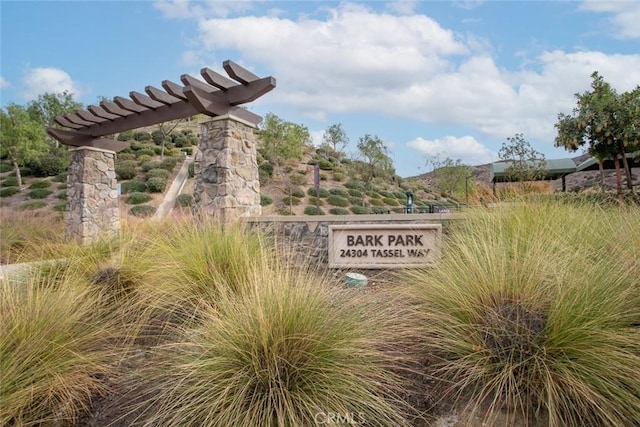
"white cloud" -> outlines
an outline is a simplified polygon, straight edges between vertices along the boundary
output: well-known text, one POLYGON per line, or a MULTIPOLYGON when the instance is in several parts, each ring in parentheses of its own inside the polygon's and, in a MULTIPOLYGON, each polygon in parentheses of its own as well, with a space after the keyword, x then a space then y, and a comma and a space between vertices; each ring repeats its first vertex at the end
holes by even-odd
POLYGON ((23 96, 27 100, 34 100, 40 95, 46 93, 60 93, 67 91, 74 96, 75 99, 79 99, 80 91, 77 86, 68 73, 60 69, 49 67, 43 68, 32 68, 28 70, 23 78, 24 88, 23 96))
POLYGON ((0 76, 0 88, 8 87, 10 84, 4 77, 0 76))
POLYGON ((531 59, 526 68, 515 70, 499 68, 489 43, 474 34, 463 38, 425 15, 398 16, 377 12, 361 4, 343 3, 333 9, 325 9, 327 14, 324 18, 304 16, 294 19, 272 16, 246 16, 229 19, 199 19, 200 38, 204 49, 214 52, 233 48, 245 56, 237 61, 259 74, 257 69, 265 69, 278 80, 278 89, 269 94, 269 102, 285 104, 309 117, 321 119, 332 113, 356 112, 408 118, 431 124, 446 125, 462 125, 503 141, 516 133, 523 133, 528 140, 537 140, 551 148, 555 134, 554 124, 559 112, 570 112, 575 104, 574 93, 589 90, 591 72, 597 70, 619 91, 632 90, 640 79, 640 55, 616 55, 592 51, 570 52, 559 51, 545 52, 531 59))
POLYGON ((443 160, 448 157, 454 160, 460 159, 464 164, 473 165, 490 163, 495 160, 495 155, 486 147, 477 141, 474 137, 470 136, 457 137, 453 136, 445 136, 445 137, 433 140, 427 140, 420 137, 406 143, 406 146, 419 152, 426 158, 434 157, 443 160))
POLYGON ((164 14, 168 18, 178 18, 176 19, 219 17, 224 18, 236 13, 245 12, 253 8, 255 2, 247 0, 232 0, 228 1, 218 0, 202 0, 198 1, 184 0, 158 0, 153 5, 164 14))
POLYGON ((402 15, 408 15, 414 13, 415 10, 418 4, 418 0, 395 0, 389 2, 385 5, 387 10, 402 15))
POLYGON ((640 25, 637 24, 640 22, 640 2, 634 1, 613 1, 591 0, 584 0, 580 8, 586 11, 605 13, 610 14, 610 24, 606 27, 613 30, 614 36, 624 39, 631 39, 640 38, 640 25))

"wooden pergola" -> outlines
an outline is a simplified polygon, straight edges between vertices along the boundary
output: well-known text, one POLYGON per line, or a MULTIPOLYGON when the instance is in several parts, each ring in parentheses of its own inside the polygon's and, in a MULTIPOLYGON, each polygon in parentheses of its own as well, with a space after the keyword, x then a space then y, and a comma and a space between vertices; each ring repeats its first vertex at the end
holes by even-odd
POLYGON ((66 129, 50 127, 46 130, 48 134, 63 144, 77 147, 86 146, 118 152, 126 148, 128 143, 104 138, 104 136, 192 116, 199 113, 214 117, 228 114, 256 125, 261 121, 261 117, 239 106, 255 100, 275 88, 276 80, 272 77, 259 77, 234 62, 228 60, 223 62, 223 67, 229 78, 208 68, 203 68, 200 73, 204 81, 185 74, 180 77, 182 85, 166 80, 161 83, 163 90, 152 86, 145 87, 146 95, 135 91, 129 93, 129 99, 117 95, 112 101, 102 101, 99 106, 92 105, 83 110, 78 110, 74 113, 56 117, 55 122, 66 129))

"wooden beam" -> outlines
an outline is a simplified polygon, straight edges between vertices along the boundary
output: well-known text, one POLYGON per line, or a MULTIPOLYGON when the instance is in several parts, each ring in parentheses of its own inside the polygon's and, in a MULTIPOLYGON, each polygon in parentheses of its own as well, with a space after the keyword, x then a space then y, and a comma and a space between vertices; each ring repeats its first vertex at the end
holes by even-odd
POLYGON ((140 113, 149 109, 147 108, 139 105, 128 99, 118 96, 114 97, 114 102, 123 109, 138 113, 140 113))
POLYGON ((168 80, 164 80, 162 83, 162 87, 167 91, 167 93, 182 100, 187 100, 187 98, 184 94, 183 91, 183 87, 179 85, 168 80))
POLYGON ((223 61, 223 67, 229 76, 233 79, 243 84, 247 84, 251 82, 259 79, 259 77, 237 64, 229 60, 223 61))
POLYGON ((87 109, 96 116, 111 120, 119 117, 121 117, 114 114, 112 114, 106 111, 102 108, 97 106, 91 105, 87 109))
POLYGON ((112 102, 106 101, 101 101, 100 106, 110 113, 122 117, 128 116, 134 114, 132 111, 130 111, 120 108, 119 106, 112 102))
POLYGON ((198 79, 184 73, 180 78, 185 87, 190 86, 197 88, 207 93, 212 93, 220 91, 218 88, 210 85, 198 79))
POLYGON ((128 148, 130 144, 124 141, 120 141, 104 138, 93 138, 86 135, 71 131, 49 127, 47 131, 48 134, 63 144, 71 146, 80 147, 84 146, 107 150, 118 152, 128 148))
POLYGON ((107 121, 107 119, 95 115, 85 110, 76 110, 75 114, 77 115, 84 120, 94 123, 101 123, 107 121))
POLYGON ((84 126, 73 123, 68 120, 63 116, 56 116, 54 119, 55 122, 64 127, 70 128, 73 129, 79 129, 84 128, 84 126))
POLYGON ((64 117, 71 122, 78 125, 85 126, 89 126, 94 124, 94 123, 84 120, 80 117, 77 115, 73 113, 69 113, 64 115, 64 117))
POLYGON ((237 85, 238 83, 206 67, 201 69, 201 74, 205 81, 214 86, 222 90, 226 90, 232 87, 237 85))
POLYGON ((141 106, 153 109, 166 105, 162 103, 154 100, 146 95, 140 93, 135 91, 131 91, 129 95, 132 100, 137 104, 141 106))
POLYGON ((170 95, 163 91, 159 89, 152 86, 146 86, 145 91, 151 98, 159 102, 161 102, 167 105, 173 104, 180 101, 180 99, 170 95))
POLYGON ((213 93, 209 93, 196 86, 189 85, 184 88, 184 93, 187 97, 189 102, 200 112, 209 115, 217 116, 218 115, 223 115, 228 114, 230 109, 228 103, 221 99, 213 93))
POLYGON ((258 98, 267 93, 276 87, 276 80, 272 77, 261 78, 245 85, 237 85, 231 88, 226 91, 227 98, 230 105, 238 105, 250 102, 258 98))

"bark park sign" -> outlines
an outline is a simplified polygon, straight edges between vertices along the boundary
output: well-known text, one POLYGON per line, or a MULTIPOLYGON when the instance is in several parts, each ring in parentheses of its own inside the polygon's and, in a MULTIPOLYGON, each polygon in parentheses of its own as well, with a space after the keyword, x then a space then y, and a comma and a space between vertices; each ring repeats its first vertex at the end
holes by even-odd
POLYGON ((442 224, 401 224, 397 225, 387 224, 383 225, 375 224, 359 224, 355 225, 329 225, 328 253, 329 257, 329 267, 336 268, 351 267, 360 268, 379 269, 400 267, 423 266, 431 263, 439 253, 442 230, 442 224))

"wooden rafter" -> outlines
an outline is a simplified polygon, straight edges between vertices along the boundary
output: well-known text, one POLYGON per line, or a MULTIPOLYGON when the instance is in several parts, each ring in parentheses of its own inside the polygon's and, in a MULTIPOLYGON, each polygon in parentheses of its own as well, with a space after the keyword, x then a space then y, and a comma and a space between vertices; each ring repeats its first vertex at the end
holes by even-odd
MULTIPOLYGON (((76 146, 99 146, 107 141, 103 136, 169 121, 189 117, 199 113, 214 117, 229 114, 257 125, 263 118, 238 106, 250 102, 271 91, 277 85, 274 77, 261 78, 228 59, 222 64, 229 78, 204 67, 200 73, 204 81, 185 74, 180 77, 183 86, 166 80, 161 83, 164 90, 151 86, 145 88, 145 94, 135 91, 131 91, 128 98, 118 96, 112 101, 102 101, 99 106, 90 105, 87 109, 55 117, 55 122, 68 130, 49 128, 48 133, 64 144, 76 146)), ((122 145, 109 143, 110 149, 117 149, 122 145)))

